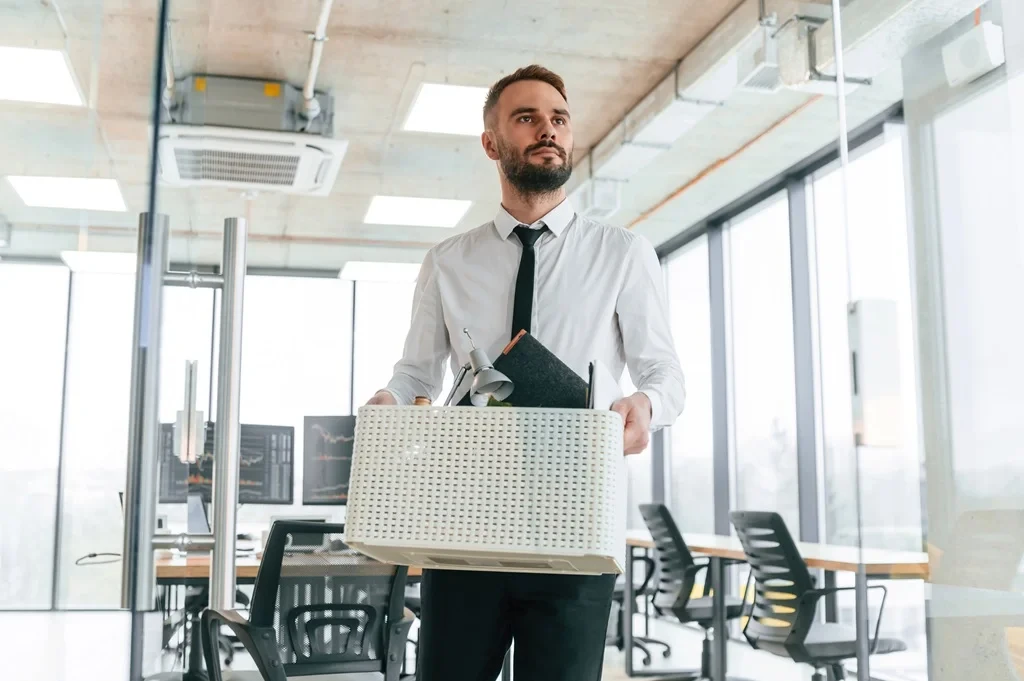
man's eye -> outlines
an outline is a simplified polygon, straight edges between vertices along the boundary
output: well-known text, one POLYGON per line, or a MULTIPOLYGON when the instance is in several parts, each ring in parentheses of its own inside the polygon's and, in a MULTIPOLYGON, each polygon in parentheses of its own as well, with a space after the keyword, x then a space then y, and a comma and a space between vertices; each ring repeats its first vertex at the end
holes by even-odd
POLYGON ((529 123, 532 119, 532 117, 528 115, 524 115, 519 118, 520 122, 529 123))
POLYGON ((563 118, 557 118, 556 121, 556 123, 560 125, 564 125, 566 124, 566 120, 563 118))

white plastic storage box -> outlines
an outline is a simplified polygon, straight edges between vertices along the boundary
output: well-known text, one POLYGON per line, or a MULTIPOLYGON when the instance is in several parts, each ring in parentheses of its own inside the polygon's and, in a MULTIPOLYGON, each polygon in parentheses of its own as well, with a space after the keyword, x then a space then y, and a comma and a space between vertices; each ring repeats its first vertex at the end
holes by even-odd
POLYGON ((611 411, 498 407, 414 407, 374 406, 359 409, 347 512, 346 543, 363 553, 384 562, 437 569, 594 574, 620 573, 625 539, 625 471, 622 418, 611 411))

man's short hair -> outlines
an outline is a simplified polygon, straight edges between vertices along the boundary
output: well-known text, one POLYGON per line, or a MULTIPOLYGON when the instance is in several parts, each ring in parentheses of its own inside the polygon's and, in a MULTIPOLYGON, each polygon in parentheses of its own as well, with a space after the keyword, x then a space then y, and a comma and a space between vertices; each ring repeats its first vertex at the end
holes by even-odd
POLYGON ((559 75, 539 65, 531 65, 519 69, 496 82, 491 88, 488 93, 483 110, 484 121, 486 126, 489 117, 496 106, 501 95, 505 89, 514 83, 522 81, 534 80, 546 83, 556 89, 563 98, 568 102, 564 81, 559 75))

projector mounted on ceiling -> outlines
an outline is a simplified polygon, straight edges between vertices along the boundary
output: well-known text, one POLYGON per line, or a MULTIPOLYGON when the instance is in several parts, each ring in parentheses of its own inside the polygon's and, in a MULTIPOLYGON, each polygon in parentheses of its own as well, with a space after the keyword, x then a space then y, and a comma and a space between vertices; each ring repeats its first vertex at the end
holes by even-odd
POLYGON ((213 76, 190 76, 177 83, 173 105, 165 115, 165 123, 161 126, 158 153, 160 180, 169 187, 223 187, 249 191, 265 191, 316 196, 328 196, 334 184, 347 148, 347 142, 333 138, 333 98, 320 92, 316 95, 321 111, 312 121, 300 116, 303 101, 301 90, 283 82, 213 76))

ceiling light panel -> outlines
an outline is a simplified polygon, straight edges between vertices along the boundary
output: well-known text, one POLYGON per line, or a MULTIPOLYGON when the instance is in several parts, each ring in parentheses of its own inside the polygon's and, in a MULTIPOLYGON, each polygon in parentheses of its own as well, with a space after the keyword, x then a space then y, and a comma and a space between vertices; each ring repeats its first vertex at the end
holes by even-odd
POLYGON ((420 264, 408 263, 357 261, 349 261, 344 266, 339 274, 340 279, 353 281, 396 282, 415 282, 420 268, 420 264))
POLYGON ((58 208, 101 211, 124 212, 126 208, 118 183, 115 179, 28 176, 9 176, 7 179, 26 206, 42 208, 58 208))
POLYGON ((83 99, 72 73, 66 53, 60 50, 25 48, 0 46, 0 100, 4 100, 75 106, 83 106, 83 99))
POLYGON ((365 224, 453 228, 459 223, 471 205, 471 201, 427 198, 386 196, 374 196, 364 220, 365 224))
POLYGON ((458 135, 479 136, 484 130, 482 112, 487 93, 487 88, 441 84, 423 83, 419 90, 403 127, 404 131, 458 135))

